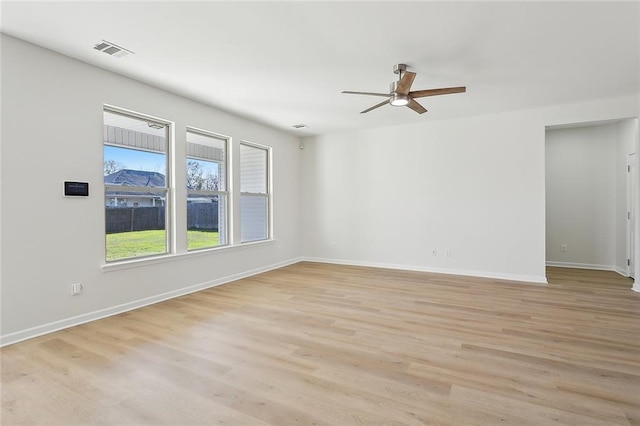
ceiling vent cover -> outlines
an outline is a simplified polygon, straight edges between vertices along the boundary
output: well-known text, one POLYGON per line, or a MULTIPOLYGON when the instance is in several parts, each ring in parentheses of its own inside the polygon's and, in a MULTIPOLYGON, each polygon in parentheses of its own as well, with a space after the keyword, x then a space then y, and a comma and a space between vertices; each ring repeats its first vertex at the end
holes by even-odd
POLYGON ((118 58, 134 53, 131 51, 104 40, 102 42, 95 45, 94 49, 118 58))

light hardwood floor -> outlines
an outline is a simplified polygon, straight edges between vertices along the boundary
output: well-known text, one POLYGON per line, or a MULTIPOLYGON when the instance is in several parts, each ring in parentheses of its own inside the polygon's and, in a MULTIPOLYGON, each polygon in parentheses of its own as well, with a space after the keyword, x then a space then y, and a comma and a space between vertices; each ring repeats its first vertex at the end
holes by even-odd
POLYGON ((302 263, 162 303, 2 348, 2 424, 112 424, 349 425, 364 424, 511 425, 640 425, 640 294, 630 291, 631 281, 614 273, 550 268, 548 286, 423 273, 308 263, 302 263))

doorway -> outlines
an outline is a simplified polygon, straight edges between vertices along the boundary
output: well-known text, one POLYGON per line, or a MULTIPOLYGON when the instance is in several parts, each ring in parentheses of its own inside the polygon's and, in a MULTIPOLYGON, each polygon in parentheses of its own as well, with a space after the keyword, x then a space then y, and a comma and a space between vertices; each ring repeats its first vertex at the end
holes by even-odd
POLYGON ((624 276, 635 276, 637 235, 636 231, 637 191, 637 157, 635 153, 638 143, 637 118, 611 121, 548 127, 546 131, 545 175, 546 181, 546 264, 551 266, 614 271, 624 276))

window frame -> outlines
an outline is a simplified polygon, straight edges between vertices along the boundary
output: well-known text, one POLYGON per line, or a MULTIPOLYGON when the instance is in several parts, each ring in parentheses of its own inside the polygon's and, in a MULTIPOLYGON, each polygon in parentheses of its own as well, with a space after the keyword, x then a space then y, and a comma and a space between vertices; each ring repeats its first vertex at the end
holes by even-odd
MULTIPOLYGON (((163 192, 165 201, 165 251, 160 253, 154 253, 146 255, 127 257, 109 260, 107 258, 107 244, 106 217, 104 221, 104 261, 108 264, 114 264, 158 257, 163 257, 174 253, 173 233, 175 218, 173 207, 173 199, 174 195, 172 173, 173 175, 173 122, 145 114, 132 111, 111 105, 103 104, 102 115, 103 135, 102 139, 103 159, 104 164, 104 147, 109 146, 159 154, 160 152, 154 150, 109 143, 105 141, 104 132, 105 121, 103 116, 106 112, 142 121, 152 122, 164 126, 165 136, 164 152, 165 176, 165 187, 150 187, 126 186, 126 192, 136 193, 163 192)), ((103 193, 103 212, 106 216, 106 203, 109 192, 118 191, 122 192, 123 185, 110 185, 104 182, 104 176, 102 181, 103 193)), ((131 194, 126 196, 131 199, 131 194)))
MULTIPOLYGON (((192 133, 200 136, 209 137, 220 140, 224 140, 225 145, 224 154, 224 186, 225 190, 218 190, 214 191, 206 190, 195 190, 187 188, 184 202, 188 205, 189 195, 220 196, 224 196, 225 200, 224 210, 225 218, 224 244, 220 244, 220 230, 218 230, 218 238, 219 244, 215 246, 211 246, 194 249, 189 249, 188 244, 188 235, 186 241, 186 251, 189 253, 225 247, 232 245, 230 237, 232 235, 230 231, 232 222, 230 215, 230 205, 232 201, 230 194, 230 173, 231 169, 229 165, 230 161, 230 148, 232 145, 231 137, 203 129, 190 126, 186 126, 185 135, 185 148, 184 163, 186 168, 187 161, 190 159, 201 161, 206 161, 220 163, 214 160, 200 158, 188 155, 188 144, 192 143, 197 145, 199 144, 187 141, 187 134, 192 133)), ((185 235, 188 231, 188 226, 185 226, 185 235)), ((188 170, 185 168, 185 175, 188 170)), ((219 176, 220 174, 220 166, 219 168, 219 176)))
POLYGON ((238 226, 240 230, 239 239, 240 245, 247 244, 253 244, 271 240, 273 239, 272 204, 272 148, 268 146, 247 141, 241 140, 238 148, 239 168, 238 176, 240 184, 239 198, 238 199, 239 211, 238 226), (265 167, 265 193, 242 191, 242 146, 246 146, 251 148, 263 150, 266 154, 265 167), (265 238, 247 240, 243 240, 242 235, 242 214, 241 201, 243 197, 258 197, 266 199, 266 234, 265 238))

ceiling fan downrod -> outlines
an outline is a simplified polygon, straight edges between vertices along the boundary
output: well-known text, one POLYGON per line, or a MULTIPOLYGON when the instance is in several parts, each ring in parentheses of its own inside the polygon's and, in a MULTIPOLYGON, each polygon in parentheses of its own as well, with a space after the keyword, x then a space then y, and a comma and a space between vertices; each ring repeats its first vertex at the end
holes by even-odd
POLYGON ((407 67, 407 65, 405 64, 396 64, 395 66, 394 64, 393 71, 394 73, 399 75, 398 81, 400 81, 404 72, 406 71, 407 67))

